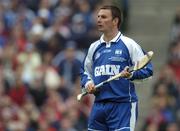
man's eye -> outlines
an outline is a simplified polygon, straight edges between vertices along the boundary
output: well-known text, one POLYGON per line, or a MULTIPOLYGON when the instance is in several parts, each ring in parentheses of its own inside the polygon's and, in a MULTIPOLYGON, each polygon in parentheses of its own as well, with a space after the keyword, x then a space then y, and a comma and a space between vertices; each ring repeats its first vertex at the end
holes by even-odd
POLYGON ((98 18, 105 18, 107 17, 103 15, 99 15, 99 16, 96 17, 98 18))

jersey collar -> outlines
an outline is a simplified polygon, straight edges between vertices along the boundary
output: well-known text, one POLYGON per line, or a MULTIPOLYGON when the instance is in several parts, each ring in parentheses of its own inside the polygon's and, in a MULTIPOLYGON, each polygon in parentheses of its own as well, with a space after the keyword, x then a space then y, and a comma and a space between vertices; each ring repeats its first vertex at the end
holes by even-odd
MULTIPOLYGON (((120 38, 121 34, 120 30, 115 37, 111 40, 110 39, 109 43, 117 42, 120 38)), ((104 33, 100 38, 100 42, 102 43, 106 43, 108 42, 104 41, 103 36, 104 38, 104 33)))

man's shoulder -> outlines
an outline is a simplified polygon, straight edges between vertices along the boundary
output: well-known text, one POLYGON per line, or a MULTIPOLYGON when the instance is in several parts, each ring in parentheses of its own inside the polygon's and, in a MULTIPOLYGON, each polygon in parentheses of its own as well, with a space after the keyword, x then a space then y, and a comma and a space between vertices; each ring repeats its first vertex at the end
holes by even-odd
POLYGON ((123 36, 122 34, 121 39, 124 43, 128 43, 131 44, 136 43, 133 39, 124 35, 123 36))
POLYGON ((100 40, 97 40, 95 41, 90 44, 90 49, 89 47, 90 50, 95 49, 101 44, 100 40))
POLYGON ((101 43, 99 39, 97 40, 93 42, 92 42, 90 46, 100 45, 99 44, 101 43))
POLYGON ((141 49, 141 46, 131 38, 123 35, 121 37, 121 41, 125 44, 129 51, 131 52, 135 49, 141 49))

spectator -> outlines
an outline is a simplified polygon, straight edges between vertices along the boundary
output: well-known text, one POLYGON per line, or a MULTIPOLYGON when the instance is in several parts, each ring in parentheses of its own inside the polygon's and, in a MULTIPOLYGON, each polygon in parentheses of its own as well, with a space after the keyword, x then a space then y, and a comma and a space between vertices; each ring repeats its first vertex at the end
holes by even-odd
POLYGON ((176 38, 177 40, 179 36, 180 38, 180 8, 177 8, 173 22, 171 32, 170 41, 176 41, 176 38))
POLYGON ((80 65, 80 61, 77 59, 75 57, 76 46, 75 43, 74 43, 70 41, 70 42, 67 43, 66 46, 64 54, 64 58, 62 60, 59 64, 58 68, 59 74, 61 78, 61 86, 65 86, 70 92, 73 92, 75 89, 76 88, 80 86, 79 83, 79 79, 80 65))
POLYGON ((169 63, 168 63, 170 67, 173 71, 175 75, 175 78, 177 82, 180 82, 180 39, 177 39, 173 44, 172 46, 171 44, 170 50, 170 54, 169 63))

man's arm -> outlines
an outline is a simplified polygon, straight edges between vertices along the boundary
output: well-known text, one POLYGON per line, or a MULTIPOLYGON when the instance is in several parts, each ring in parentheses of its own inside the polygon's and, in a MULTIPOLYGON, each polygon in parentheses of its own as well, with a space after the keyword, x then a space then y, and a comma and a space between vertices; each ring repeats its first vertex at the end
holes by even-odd
POLYGON ((92 61, 89 55, 89 53, 88 53, 84 60, 83 64, 82 64, 80 72, 81 78, 81 86, 84 87, 85 87, 87 83, 92 82, 93 82, 92 77, 92 61))
MULTIPOLYGON (((142 57, 146 54, 138 44, 133 40, 132 39, 125 36, 121 36, 121 39, 127 47, 129 52, 130 58, 132 63, 131 64, 135 63, 140 60, 141 60, 142 57)), ((151 61, 147 66, 140 70, 133 72, 133 73, 130 79, 131 81, 136 80, 141 80, 146 79, 153 75, 153 69, 151 61)))
MULTIPOLYGON (((136 80, 141 80, 146 79, 152 76, 153 74, 153 67, 151 62, 149 62, 145 67, 137 71, 133 72, 133 73, 130 79, 131 81, 136 80)), ((146 52, 145 52, 141 49, 139 45, 135 45, 132 52, 132 62, 134 63, 142 58, 142 56, 146 54, 146 52)))
POLYGON ((81 67, 80 73, 81 77, 81 85, 83 89, 85 87, 86 89, 89 84, 92 85, 94 84, 93 79, 93 71, 92 67, 93 63, 93 57, 94 53, 100 44, 101 44, 99 40, 96 41, 90 45, 88 52, 81 67))
POLYGON ((151 62, 149 62, 144 68, 134 72, 131 77, 130 79, 131 81, 136 80, 143 80, 149 78, 153 75, 153 67, 151 62))

